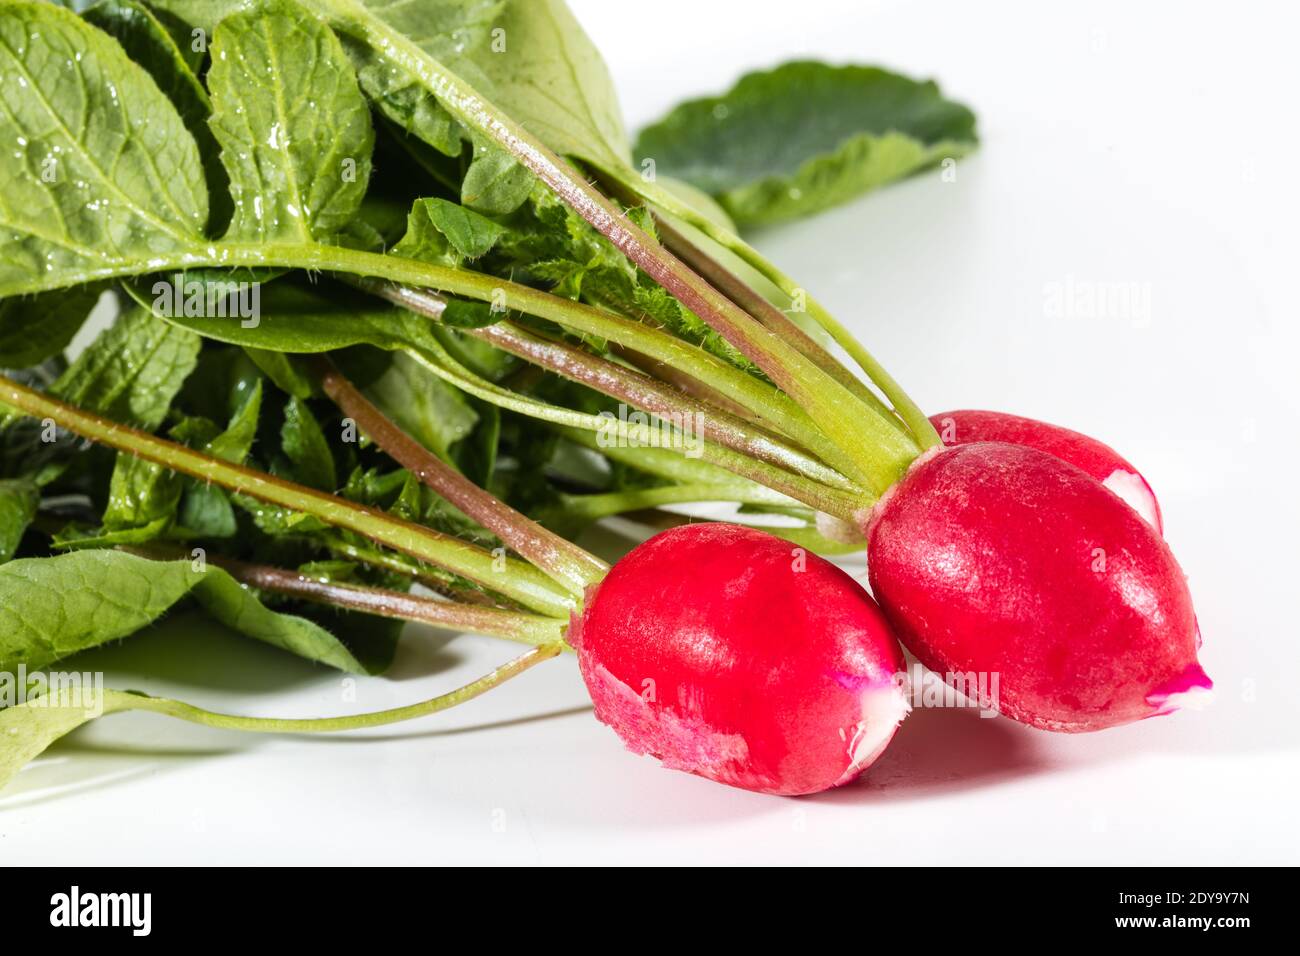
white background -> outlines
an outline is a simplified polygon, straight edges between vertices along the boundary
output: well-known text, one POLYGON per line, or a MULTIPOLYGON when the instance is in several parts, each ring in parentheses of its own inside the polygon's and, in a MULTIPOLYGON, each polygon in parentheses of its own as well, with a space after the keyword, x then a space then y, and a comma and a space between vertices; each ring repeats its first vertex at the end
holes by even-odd
MULTIPOLYGON (((953 712, 918 711, 860 785, 797 801, 749 794, 669 771, 624 752, 612 732, 594 721, 571 659, 551 663, 443 718, 346 739, 247 738, 140 715, 113 717, 58 746, 0 795, 0 858, 7 863, 501 862, 1190 863, 1300 862, 1297 660, 1296 302, 1297 138, 1294 4, 1010 3, 713 2, 580 0, 573 5, 609 61, 633 130, 683 97, 722 90, 742 71, 801 56, 881 64, 939 81, 978 112, 983 145, 949 184, 929 173, 816 219, 759 235, 758 244, 847 321, 928 410, 982 406, 1026 413, 1101 436, 1137 462, 1162 497, 1168 536, 1190 578, 1206 643, 1201 659, 1219 686, 1215 707, 1088 736, 1057 736, 953 712), (1054 317, 1044 305, 1053 283, 1137 282, 1151 293, 1150 316, 1054 317)), ((188 619, 81 660, 108 671, 109 681, 243 713, 287 716, 377 709, 449 689, 506 658, 512 646, 411 630, 391 679, 362 681, 355 703, 342 703, 339 678, 188 619)))

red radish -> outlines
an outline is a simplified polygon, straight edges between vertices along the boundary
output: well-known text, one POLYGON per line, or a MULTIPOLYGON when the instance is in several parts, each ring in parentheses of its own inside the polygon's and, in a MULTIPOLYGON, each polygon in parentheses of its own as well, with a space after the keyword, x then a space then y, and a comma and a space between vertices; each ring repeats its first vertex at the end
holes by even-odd
POLYGON ((928 668, 941 674, 998 675, 999 700, 982 702, 1017 720, 1044 729, 1075 732, 1096 730, 1172 711, 1212 686, 1197 660, 1198 630, 1185 578, 1165 540, 1131 508, 1079 468, 1037 449, 988 441, 924 454, 876 506, 866 528, 871 589, 903 642, 928 668))
POLYGON ((1076 431, 1021 416, 982 410, 956 410, 935 415, 930 418, 945 445, 951 447, 979 442, 994 441, 1035 448, 1077 466, 1128 503, 1159 532, 1163 533, 1162 516, 1153 490, 1136 468, 1113 449, 1099 441, 1076 431))
POLYGON ((683 526, 660 533, 627 554, 589 594, 586 606, 568 631, 598 718, 613 728, 633 752, 657 756, 664 765, 749 790, 788 795, 808 794, 851 782, 881 754, 910 708, 902 677, 906 660, 877 605, 859 584, 837 567, 780 539, 743 527, 714 523, 683 526))

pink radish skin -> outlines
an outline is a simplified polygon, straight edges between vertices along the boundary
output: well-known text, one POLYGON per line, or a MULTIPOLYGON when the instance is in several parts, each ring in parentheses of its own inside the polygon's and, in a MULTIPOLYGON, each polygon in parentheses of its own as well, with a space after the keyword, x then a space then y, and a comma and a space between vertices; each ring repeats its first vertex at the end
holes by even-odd
POLYGON ((1165 540, 1131 508, 1081 469, 1035 448, 987 441, 924 454, 875 507, 867 527, 869 571, 873 592, 902 641, 926 667, 940 674, 998 674, 1000 699, 991 703, 1005 715, 1042 729, 1073 732, 1098 730, 1173 711, 1212 686, 1196 659, 1199 635, 1186 580, 1165 540))
POLYGON ((664 531, 628 553, 590 593, 584 612, 574 618, 569 634, 599 720, 613 728, 632 752, 659 757, 663 765, 744 789, 783 795, 811 794, 852 781, 882 753, 909 708, 904 679, 905 659, 878 606, 858 583, 831 563, 760 531, 723 524, 695 524, 664 531))
POLYGON ((951 447, 979 442, 994 441, 1035 448, 1077 466, 1123 499, 1158 531, 1163 534, 1162 516, 1154 491, 1136 468, 1113 449, 1099 441, 1076 431, 1021 416, 982 410, 955 410, 932 416, 930 420, 946 446, 951 447))

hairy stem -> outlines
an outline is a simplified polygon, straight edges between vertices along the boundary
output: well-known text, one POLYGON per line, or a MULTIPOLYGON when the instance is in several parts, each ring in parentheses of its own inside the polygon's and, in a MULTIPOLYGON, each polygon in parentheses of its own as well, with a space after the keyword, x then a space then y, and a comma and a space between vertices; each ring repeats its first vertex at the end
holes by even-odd
MULTIPOLYGON (((565 625, 560 619, 429 598, 381 588, 346 584, 313 577, 296 570, 246 562, 231 558, 209 554, 206 560, 228 573, 239 582, 258 589, 316 603, 393 619, 416 622, 464 633, 497 637, 531 645, 547 644, 563 640, 565 625)), ((123 547, 118 549, 153 559, 167 559, 188 555, 183 549, 154 544, 140 547, 123 547)))
MULTIPOLYGON (((669 333, 601 309, 492 276, 403 257, 311 242, 267 243, 230 242, 209 244, 143 261, 121 263, 85 273, 85 281, 165 271, 204 268, 278 268, 333 272, 368 291, 377 291, 379 278, 411 288, 412 295, 425 288, 450 293, 541 318, 576 333, 595 336, 634 350, 696 378, 738 404, 749 409, 775 429, 834 465, 844 456, 793 398, 750 374, 669 333)), ((34 293, 60 287, 37 278, 4 289, 6 294, 34 293)))
POLYGON ((676 484, 704 485, 729 489, 728 500, 738 500, 742 498, 751 503, 777 506, 795 504, 791 497, 750 479, 744 478, 706 461, 690 458, 666 449, 621 447, 602 443, 597 435, 576 428, 552 427, 555 431, 570 440, 603 455, 612 461, 617 461, 676 484))
POLYGON ((434 266, 414 260, 364 253, 365 262, 355 260, 351 249, 340 258, 339 267, 318 262, 316 267, 383 277, 408 289, 398 289, 371 281, 353 283, 413 310, 428 314, 420 299, 420 290, 430 288, 492 303, 553 322, 570 331, 594 336, 634 350, 693 377, 753 413, 786 436, 811 449, 831 464, 844 457, 793 399, 754 376, 673 335, 611 312, 484 274, 434 266))
POLYGON ((602 579, 609 570, 608 565, 576 545, 546 529, 474 484, 411 437, 361 394, 327 358, 317 357, 312 363, 323 390, 381 449, 439 495, 501 539, 507 546, 564 585, 580 600, 588 587, 602 579))
POLYGON ((747 496, 732 485, 670 485, 657 487, 584 495, 565 495, 565 516, 575 515, 591 521, 627 512, 660 507, 664 505, 710 502, 722 502, 740 504, 770 504, 765 495, 756 495, 752 501, 745 500, 747 496))
MULTIPOLYGON (((727 523, 736 524, 752 528, 782 539, 822 556, 846 555, 862 552, 862 543, 837 541, 824 536, 810 525, 796 527, 765 524, 761 525, 736 519, 728 519, 727 523)), ((713 520, 700 518, 657 509, 649 509, 623 513, 619 516, 657 530, 664 530, 694 523, 709 522, 713 520)))
POLYGON ((883 404, 878 397, 821 345, 778 308, 689 239, 664 218, 656 214, 655 219, 661 238, 668 247, 721 291, 779 336, 783 338, 848 389, 860 400, 888 418, 896 414, 883 404))
POLYGON ((359 543, 341 534, 334 534, 323 537, 323 543, 335 556, 406 577, 449 599, 461 603, 516 611, 520 605, 499 594, 475 588, 472 583, 434 566, 421 563, 401 553, 359 543))
MULTIPOLYGON (((560 408, 511 392, 481 378, 464 368, 434 342, 429 342, 429 352, 413 348, 406 352, 432 373, 469 394, 491 403, 555 425, 565 426, 595 433, 601 446, 664 451, 659 437, 649 426, 560 408)), ((869 508, 875 497, 867 492, 845 491, 817 483, 707 441, 697 443, 701 460, 768 487, 817 509, 851 521, 864 508, 869 508)), ((676 432, 671 441, 676 448, 687 448, 691 438, 676 432)))
MULTIPOLYGON (((660 213, 653 212, 656 229, 665 246, 732 301, 774 333, 792 345, 857 397, 900 429, 905 427, 879 398, 822 346, 779 309, 737 275, 695 243, 660 213)), ((627 206, 646 198, 612 177, 600 177, 601 186, 627 206)), ((657 196, 663 194, 674 200, 672 195, 647 185, 644 190, 657 196)), ((781 290, 793 295, 793 283, 790 288, 781 290)))
MULTIPOLYGON (((698 423, 703 436, 735 451, 795 472, 813 481, 846 490, 854 490, 854 485, 833 469, 788 444, 721 409, 693 399, 646 374, 608 360, 565 342, 545 338, 504 320, 489 326, 462 331, 523 359, 671 422, 686 416, 698 423)), ((374 290, 385 299, 417 313, 438 319, 446 302, 436 295, 386 283, 374 290)))
POLYGON ((437 713, 477 697, 538 664, 562 654, 562 646, 558 641, 534 647, 482 677, 453 691, 419 703, 377 712, 342 717, 297 719, 255 718, 215 713, 175 700, 138 695, 130 704, 130 708, 163 714, 193 723, 217 728, 260 733, 330 733, 388 725, 437 713))
POLYGON ((941 444, 936 431, 919 407, 884 368, 830 312, 773 263, 738 236, 697 212, 668 191, 650 183, 628 184, 634 187, 641 197, 688 224, 733 253, 791 297, 803 293, 810 315, 863 370, 889 400, 923 450, 941 444))

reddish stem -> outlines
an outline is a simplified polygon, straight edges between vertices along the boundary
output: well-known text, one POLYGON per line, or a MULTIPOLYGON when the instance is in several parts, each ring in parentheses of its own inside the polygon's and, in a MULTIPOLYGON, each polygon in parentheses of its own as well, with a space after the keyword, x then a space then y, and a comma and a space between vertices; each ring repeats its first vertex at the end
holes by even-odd
POLYGON ((497 536, 509 547, 581 596, 589 586, 601 580, 610 568, 604 562, 528 518, 473 483, 410 436, 360 393, 327 358, 315 357, 310 361, 319 377, 323 391, 386 453, 450 503, 497 536))
MULTIPOLYGON (((424 597, 382 588, 353 585, 314 578, 299 571, 245 562, 228 557, 208 555, 207 560, 228 573, 237 581, 255 588, 299 599, 388 618, 423 623, 448 630, 503 638, 531 644, 544 644, 562 639, 563 623, 557 619, 424 597)), ((149 558, 167 559, 185 555, 184 549, 170 549, 163 545, 121 549, 149 558)))
MULTIPOLYGON (((746 464, 789 472, 801 479, 841 491, 860 491, 839 472, 761 427, 683 394, 646 373, 618 364, 571 345, 545 338, 504 321, 486 327, 460 330, 528 360, 531 365, 543 367, 638 408, 642 408, 671 422, 684 414, 700 416, 690 421, 699 426, 701 437, 739 453, 746 464)), ((418 314, 440 320, 447 301, 436 293, 384 282, 367 287, 369 291, 418 314)), ((757 478, 750 470, 737 472, 769 484, 777 476, 757 478)), ((790 491, 786 482, 779 489, 797 499, 802 495, 790 491)))
POLYGON ((893 414, 868 387, 819 343, 784 313, 727 268, 700 248, 661 216, 653 214, 657 229, 665 245, 727 297, 754 317, 775 334, 787 341, 861 400, 887 415, 893 414))

